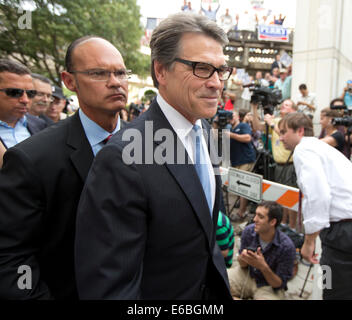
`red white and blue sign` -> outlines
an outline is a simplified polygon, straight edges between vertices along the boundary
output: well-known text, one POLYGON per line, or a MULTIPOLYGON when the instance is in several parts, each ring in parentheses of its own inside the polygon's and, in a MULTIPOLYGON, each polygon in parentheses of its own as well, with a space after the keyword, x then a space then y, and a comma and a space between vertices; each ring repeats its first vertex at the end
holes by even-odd
POLYGON ((258 30, 258 39, 261 40, 269 41, 284 42, 288 42, 289 40, 288 33, 288 29, 280 26, 278 25, 259 25, 258 30))

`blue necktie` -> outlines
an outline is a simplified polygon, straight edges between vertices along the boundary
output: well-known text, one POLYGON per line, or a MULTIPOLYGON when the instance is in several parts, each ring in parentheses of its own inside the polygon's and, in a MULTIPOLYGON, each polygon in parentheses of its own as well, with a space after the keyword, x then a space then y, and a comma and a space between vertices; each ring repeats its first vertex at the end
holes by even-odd
POLYGON ((206 155, 203 147, 201 142, 202 134, 202 130, 198 125, 194 125, 192 130, 195 132, 195 146, 194 165, 199 178, 203 188, 207 201, 211 217, 212 215, 212 206, 211 187, 209 173, 207 164, 206 159, 206 155))

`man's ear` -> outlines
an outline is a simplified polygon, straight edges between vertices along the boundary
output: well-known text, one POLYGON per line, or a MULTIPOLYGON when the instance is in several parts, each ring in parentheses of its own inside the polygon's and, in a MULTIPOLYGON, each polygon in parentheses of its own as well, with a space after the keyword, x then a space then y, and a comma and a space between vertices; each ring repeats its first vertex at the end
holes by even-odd
POLYGON ((75 79, 74 75, 66 71, 63 71, 61 74, 61 78, 65 85, 69 90, 73 92, 77 92, 77 87, 78 87, 76 83, 76 79, 75 79))
POLYGON ((274 227, 275 227, 276 223, 277 223, 277 219, 275 218, 273 218, 273 219, 269 221, 269 224, 274 227))
POLYGON ((155 60, 154 61, 154 65, 153 65, 156 78, 159 84, 164 85, 165 85, 166 81, 166 75, 167 71, 164 65, 159 62, 155 60))
POLYGON ((297 129, 297 131, 300 137, 303 137, 304 135, 304 127, 301 127, 297 129))

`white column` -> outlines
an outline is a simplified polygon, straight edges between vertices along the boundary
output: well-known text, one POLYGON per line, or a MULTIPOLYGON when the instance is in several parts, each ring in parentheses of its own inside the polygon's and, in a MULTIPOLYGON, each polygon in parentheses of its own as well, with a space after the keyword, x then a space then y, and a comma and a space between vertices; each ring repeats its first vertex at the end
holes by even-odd
POLYGON ((309 91, 317 94, 317 109, 313 120, 315 127, 315 135, 319 135, 320 131, 319 120, 321 109, 328 107, 331 100, 341 96, 347 80, 352 78, 352 40, 351 36, 352 24, 351 14, 352 10, 352 1, 348 0, 297 0, 296 22, 293 51, 293 65, 292 96, 295 100, 299 93, 298 86, 304 82, 307 86, 309 91))

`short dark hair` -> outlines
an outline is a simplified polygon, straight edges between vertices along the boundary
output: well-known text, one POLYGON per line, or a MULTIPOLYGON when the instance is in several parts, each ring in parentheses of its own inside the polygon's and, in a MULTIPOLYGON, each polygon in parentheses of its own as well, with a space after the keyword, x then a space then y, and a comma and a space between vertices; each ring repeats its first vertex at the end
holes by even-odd
POLYGON ((268 209, 268 220, 270 221, 274 219, 276 219, 276 221, 275 228, 280 225, 283 215, 283 206, 273 201, 263 201, 259 203, 257 207, 263 207, 267 209, 268 209))
POLYGON ((307 88, 306 84, 303 84, 299 85, 299 90, 307 90, 307 88))
POLYGON ((65 63, 66 71, 69 72, 73 71, 74 70, 73 65, 73 60, 72 58, 74 50, 80 43, 81 45, 81 43, 94 38, 107 40, 99 36, 91 35, 87 35, 89 36, 84 36, 77 39, 72 42, 67 49, 65 59, 65 63))
MULTIPOLYGON (((13 73, 19 75, 24 75, 31 74, 30 70, 25 66, 18 62, 12 60, 6 59, 0 59, 0 73, 6 72, 13 73)), ((1 82, 1 78, 0 76, 0 80, 1 82)))
POLYGON ((345 105, 344 99, 338 98, 333 99, 330 103, 330 108, 334 106, 336 102, 341 102, 344 107, 345 105))
POLYGON ((281 128, 281 126, 286 126, 291 129, 295 131, 296 131, 300 128, 304 128, 304 136, 314 136, 313 124, 311 118, 308 116, 302 113, 298 112, 293 112, 295 113, 289 113, 284 116, 279 122, 279 128, 281 128))
POLYGON ((33 79, 39 80, 45 83, 52 85, 51 81, 46 77, 42 75, 34 73, 31 74, 31 75, 33 79))
POLYGON ((244 118, 248 112, 246 109, 239 109, 239 112, 238 113, 240 122, 243 122, 244 118))

